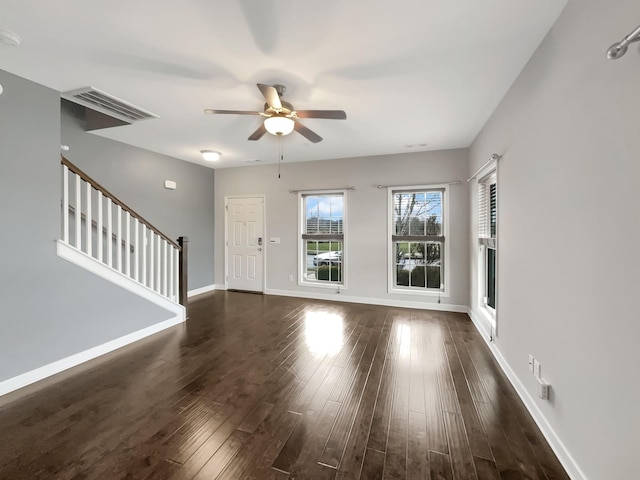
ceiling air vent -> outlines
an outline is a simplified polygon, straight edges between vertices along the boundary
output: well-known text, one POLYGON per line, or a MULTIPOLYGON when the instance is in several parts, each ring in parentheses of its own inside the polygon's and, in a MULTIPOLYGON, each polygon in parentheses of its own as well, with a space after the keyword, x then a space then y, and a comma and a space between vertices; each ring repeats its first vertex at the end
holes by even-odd
POLYGON ((92 87, 87 87, 62 93, 63 98, 110 116, 112 116, 127 123, 131 123, 152 118, 157 118, 157 116, 151 113, 106 93, 92 87))

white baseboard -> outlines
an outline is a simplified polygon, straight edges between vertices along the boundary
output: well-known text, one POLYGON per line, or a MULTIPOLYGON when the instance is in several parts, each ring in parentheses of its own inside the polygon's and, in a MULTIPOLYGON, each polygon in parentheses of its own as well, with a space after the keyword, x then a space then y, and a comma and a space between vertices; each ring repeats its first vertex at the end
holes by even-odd
POLYGON ((385 306, 431 310, 452 312, 467 313, 467 306, 460 305, 444 304, 399 300, 395 299, 385 299, 349 296, 342 294, 328 293, 306 292, 293 291, 270 289, 265 289, 265 294, 324 300, 385 306))
POLYGON ((30 371, 12 378, 0 382, 0 396, 4 395, 29 385, 103 355, 159 332, 184 322, 184 318, 177 315, 175 317, 126 335, 103 344, 78 353, 30 371))
POLYGON ((120 287, 165 309, 186 320, 186 309, 181 305, 161 295, 149 288, 101 262, 79 250, 58 239, 57 244, 57 254, 62 258, 69 261, 94 274, 120 287))
POLYGON ((491 326, 486 322, 482 316, 478 314, 471 308, 467 306, 467 313, 472 321, 472 322, 485 341, 489 344, 491 343, 491 326))
POLYGON ((474 325, 485 341, 494 357, 509 380, 545 438, 570 477, 575 480, 587 480, 586 476, 536 403, 536 401, 530 394, 502 354, 497 345, 490 341, 490 328, 483 322, 478 314, 473 309, 469 308, 468 313, 474 325))
POLYGON ((210 285, 191 290, 188 291, 187 297, 190 298, 195 296, 213 291, 218 289, 216 285, 212 284, 213 285, 210 285))

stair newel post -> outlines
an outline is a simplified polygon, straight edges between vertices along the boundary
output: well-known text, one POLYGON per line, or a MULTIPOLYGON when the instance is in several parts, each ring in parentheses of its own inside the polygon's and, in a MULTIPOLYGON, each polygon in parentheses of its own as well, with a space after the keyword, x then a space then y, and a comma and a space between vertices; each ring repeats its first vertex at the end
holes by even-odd
POLYGON ((188 278, 188 243, 189 241, 188 237, 179 237, 177 241, 180 246, 179 259, 179 303, 185 307, 187 307, 188 278))

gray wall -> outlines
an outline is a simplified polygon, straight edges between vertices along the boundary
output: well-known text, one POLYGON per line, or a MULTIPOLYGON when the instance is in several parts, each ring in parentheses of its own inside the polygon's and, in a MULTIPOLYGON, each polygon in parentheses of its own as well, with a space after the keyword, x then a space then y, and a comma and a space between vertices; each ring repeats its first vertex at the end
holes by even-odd
POLYGON ((467 305, 469 288, 468 255, 467 245, 469 218, 468 184, 464 181, 468 167, 468 150, 449 150, 445 151, 282 164, 282 179, 277 179, 277 166, 271 165, 216 170, 215 192, 216 196, 216 284, 224 285, 224 196, 262 194, 266 196, 266 238, 280 237, 282 243, 278 245, 267 244, 266 284, 268 290, 288 291, 300 294, 332 294, 333 290, 303 286, 288 280, 290 273, 297 279, 297 239, 298 199, 289 190, 330 188, 356 186, 356 191, 347 191, 347 232, 348 238, 347 289, 341 293, 342 297, 357 297, 365 301, 369 299, 398 302, 418 302, 425 305, 436 302, 438 298, 387 293, 387 189, 377 189, 376 185, 406 185, 427 184, 462 180, 462 184, 450 186, 450 237, 448 241, 450 252, 451 296, 441 298, 442 304, 467 305))
MULTIPOLYGON (((589 480, 638 478, 637 448, 640 444, 640 385, 638 378, 640 327, 635 300, 640 290, 640 122, 640 50, 636 43, 621 60, 610 61, 605 58, 606 48, 640 24, 640 1, 622 0, 612 3, 599 0, 572 0, 471 147, 470 173, 484 163, 494 151, 505 155, 499 165, 499 227, 498 348, 589 480), (553 385, 553 401, 537 400, 534 380, 526 365, 530 352, 542 363, 542 375, 553 385)), ((477 306, 477 284, 472 273, 472 306, 477 306)), ((471 257, 473 266, 477 249, 472 238, 471 257)))
MULTIPOLYGON (((111 140, 83 130, 71 109, 63 108, 61 129, 62 143, 69 146, 70 150, 64 153, 65 157, 75 164, 168 236, 175 239, 181 236, 189 236, 189 290, 214 284, 214 261, 213 257, 214 225, 213 217, 214 207, 214 170, 111 140), (177 190, 164 189, 164 180, 173 180, 177 182, 177 190)), ((135 126, 125 126, 117 128, 135 128, 135 126)))
POLYGON ((171 314, 59 258, 56 254, 56 241, 60 234, 60 118, 59 93, 17 77, 0 70, 0 83, 5 88, 0 100, 0 239, 2 247, 0 266, 0 381, 10 378, 170 318, 171 314))

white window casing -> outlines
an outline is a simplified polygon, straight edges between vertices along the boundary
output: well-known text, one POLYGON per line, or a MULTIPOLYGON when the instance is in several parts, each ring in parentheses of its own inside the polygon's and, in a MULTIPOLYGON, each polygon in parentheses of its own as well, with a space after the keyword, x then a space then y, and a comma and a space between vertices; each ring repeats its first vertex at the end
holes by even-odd
POLYGON ((310 191, 298 191, 299 218, 298 223, 298 255, 299 259, 298 278, 298 285, 305 286, 346 289, 347 236, 346 232, 347 218, 347 207, 346 190, 310 191))
POLYGON ((440 185, 420 185, 387 188, 388 193, 388 293, 448 297, 450 277, 449 266, 449 184, 440 185))

